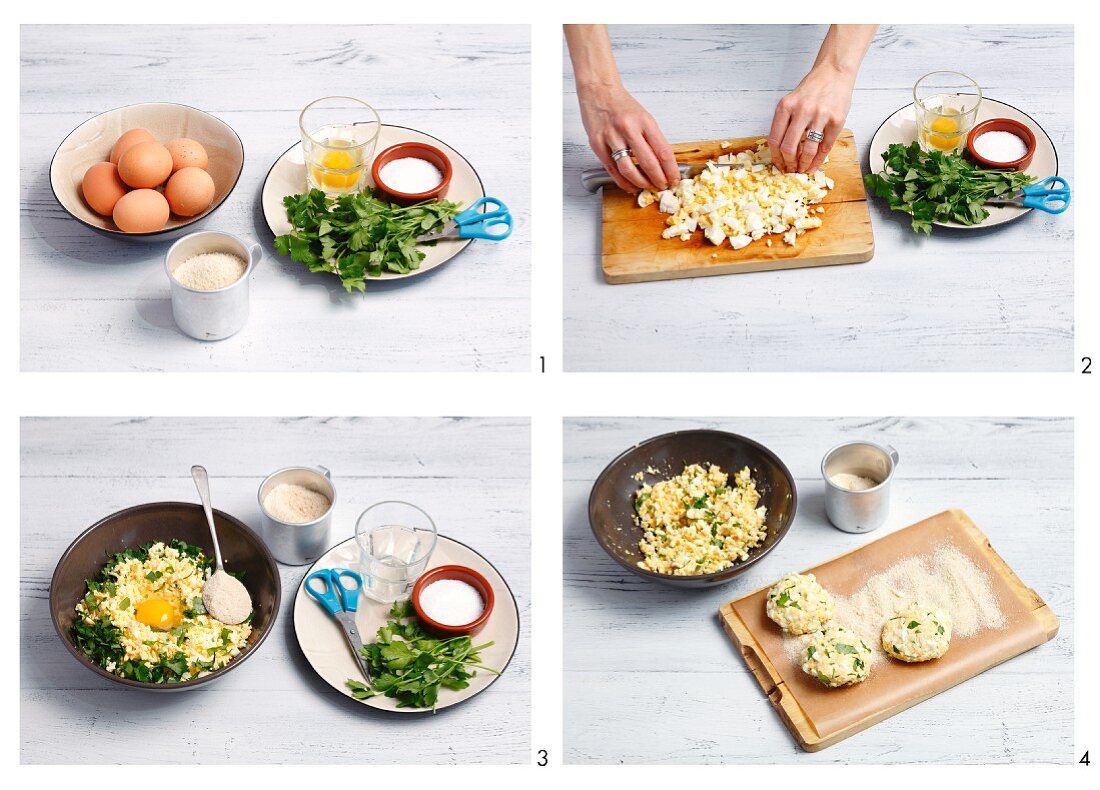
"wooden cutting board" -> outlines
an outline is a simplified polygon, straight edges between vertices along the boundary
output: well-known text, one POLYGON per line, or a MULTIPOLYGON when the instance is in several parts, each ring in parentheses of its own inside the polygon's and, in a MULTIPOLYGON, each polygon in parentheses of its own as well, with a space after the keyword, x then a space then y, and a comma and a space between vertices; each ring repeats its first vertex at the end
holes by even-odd
POLYGON ((966 638, 954 634, 948 653, 934 661, 909 664, 885 658, 874 666, 867 681, 840 689, 828 689, 803 672, 788 646, 789 640, 765 614, 766 588, 722 605, 718 614, 726 631, 791 734, 807 752, 824 749, 1056 636, 1060 621, 1036 592, 1028 588, 994 550, 988 539, 961 510, 950 510, 881 538, 808 570, 832 594, 849 596, 861 587, 865 579, 911 556, 932 555, 941 546, 955 547, 985 573, 1005 619, 1004 628, 980 630, 966 638))
MULTIPOLYGON (((668 215, 661 213, 656 204, 640 209, 634 197, 613 186, 603 188, 602 266, 606 281, 613 284, 865 262, 873 258, 874 244, 867 202, 853 133, 845 128, 838 139, 824 168, 836 186, 821 203, 825 208, 822 227, 805 232, 793 247, 784 243, 780 235, 767 236, 735 251, 727 243, 717 248, 697 232, 687 241, 660 238, 668 215), (770 247, 764 242, 768 237, 773 241, 770 247)), ((764 138, 753 137, 674 144, 676 161, 689 164, 704 163, 719 156, 756 147, 764 138)))

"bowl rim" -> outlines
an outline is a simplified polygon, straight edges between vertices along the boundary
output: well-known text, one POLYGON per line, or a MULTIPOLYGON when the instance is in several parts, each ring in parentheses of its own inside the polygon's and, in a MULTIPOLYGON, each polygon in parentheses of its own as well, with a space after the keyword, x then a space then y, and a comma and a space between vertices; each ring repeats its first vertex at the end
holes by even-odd
POLYGON ((161 501, 141 504, 121 509, 100 519, 79 534, 62 553, 51 576, 49 596, 50 618, 57 635, 71 655, 87 668, 106 678, 129 687, 155 691, 169 691, 193 688, 219 678, 242 663, 255 653, 274 628, 281 607, 282 585, 278 568, 273 557, 260 536, 241 520, 217 508, 211 510, 252 536, 261 550, 261 555, 272 571, 277 583, 272 608, 273 615, 268 628, 263 631, 255 643, 224 667, 201 677, 177 683, 163 683, 145 682, 122 677, 109 672, 101 666, 90 661, 71 641, 61 627, 55 614, 56 592, 59 573, 62 565, 78 544, 110 520, 126 515, 156 508, 177 507, 202 510, 201 504, 175 501, 161 501))
POLYGON ((1024 124, 1014 119, 1003 117, 994 117, 978 123, 967 134, 966 145, 967 152, 980 164, 986 167, 997 169, 1017 169, 1030 162, 1037 150, 1038 141, 1033 131, 1024 124), (1006 124, 1023 133, 1027 148, 1024 155, 1014 160, 1006 162, 998 162, 984 157, 976 151, 974 145, 977 139, 988 131, 995 124, 1006 124))
POLYGON ((757 441, 741 435, 717 429, 701 428, 692 428, 668 432, 642 441, 621 452, 605 466, 595 480, 590 492, 588 506, 589 526, 601 548, 621 566, 643 577, 686 586, 693 583, 719 580, 735 571, 741 571, 767 556, 791 529, 797 510, 798 499, 796 481, 789 469, 776 453, 757 441), (596 491, 615 466, 628 456, 649 445, 672 438, 690 434, 710 434, 745 443, 761 452, 775 463, 790 483, 791 491, 791 502, 790 515, 780 527, 780 533, 774 543, 746 559, 717 572, 685 576, 660 573, 641 568, 624 560, 608 546, 595 526, 594 514, 598 507, 596 500, 596 491))
POLYGON ((184 229, 199 221, 207 218, 223 205, 238 185, 246 159, 246 151, 240 135, 229 124, 219 117, 199 108, 177 102, 137 102, 106 110, 88 117, 71 130, 60 142, 53 153, 48 170, 51 192, 56 202, 70 218, 93 231, 121 238, 150 238, 184 229), (165 105, 185 108, 207 115, 225 126, 238 141, 242 153, 240 166, 224 196, 205 212, 195 217, 189 218, 183 224, 152 231, 130 233, 113 228, 98 226, 81 219, 68 208, 58 195, 53 182, 54 168, 59 151, 71 137, 84 126, 102 115, 126 109, 153 105, 165 105))
POLYGON ((448 188, 453 174, 453 166, 448 156, 441 150, 430 144, 419 141, 402 141, 389 146, 374 157, 371 166, 371 175, 376 187, 382 191, 402 201, 408 201, 421 202, 439 198, 448 188), (439 184, 431 189, 420 193, 406 193, 395 189, 385 183, 380 176, 381 170, 388 161, 381 165, 379 163, 384 157, 402 149, 427 149, 433 152, 445 165, 445 171, 439 184))
POLYGON ((457 635, 476 632, 487 622, 495 607, 495 594, 490 583, 481 573, 467 566, 456 564, 450 564, 428 569, 417 579, 410 597, 411 602, 418 617, 431 627, 440 631, 457 635), (468 623, 459 625, 449 625, 438 622, 424 613, 420 605, 420 597, 423 590, 437 579, 434 578, 445 572, 460 572, 476 579, 484 591, 484 609, 476 619, 468 623))

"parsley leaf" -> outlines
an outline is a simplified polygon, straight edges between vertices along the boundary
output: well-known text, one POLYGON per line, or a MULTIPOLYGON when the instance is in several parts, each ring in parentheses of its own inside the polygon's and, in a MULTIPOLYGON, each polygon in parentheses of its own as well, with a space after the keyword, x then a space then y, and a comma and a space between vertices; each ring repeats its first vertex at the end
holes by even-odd
POLYGON ((398 707, 435 708, 441 688, 459 690, 467 687, 479 669, 498 674, 495 670, 481 664, 480 651, 492 646, 493 642, 475 646, 469 635, 439 640, 428 635, 414 616, 409 602, 394 604, 390 612, 390 618, 377 632, 376 641, 361 648, 360 653, 370 667, 372 681, 369 685, 353 678, 346 681, 353 697, 360 700, 383 695, 397 700, 398 707))
POLYGON ((983 205, 990 200, 1015 193, 1035 180, 1032 176, 1017 171, 981 168, 956 152, 923 151, 917 141, 907 146, 899 143, 891 144, 883 154, 884 168, 879 174, 869 173, 863 177, 867 190, 885 200, 891 209, 910 213, 912 230, 930 235, 933 222, 954 221, 964 225, 978 224, 990 215, 983 205))
POLYGON ((375 197, 370 190, 330 199, 320 190, 312 189, 308 193, 286 196, 283 201, 293 232, 275 238, 276 252, 304 265, 312 272, 326 272, 339 276, 346 292, 365 291, 365 277, 378 277, 384 272, 405 274, 417 269, 426 256, 417 246, 417 237, 440 230, 458 214, 461 208, 459 204, 443 200, 435 200, 402 207, 375 197))

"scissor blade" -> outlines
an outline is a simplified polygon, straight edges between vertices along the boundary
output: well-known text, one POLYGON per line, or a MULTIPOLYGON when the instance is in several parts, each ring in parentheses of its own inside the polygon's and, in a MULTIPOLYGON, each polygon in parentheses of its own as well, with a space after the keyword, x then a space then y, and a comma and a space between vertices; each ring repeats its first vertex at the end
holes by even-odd
POLYGON ((451 228, 422 236, 417 238, 417 243, 422 243, 436 241, 446 239, 460 239, 457 226, 452 224, 451 228))
POLYGON ((370 667, 360 650, 364 645, 355 621, 355 613, 344 611, 335 614, 335 618, 342 628, 347 642, 367 681, 371 682, 370 667))

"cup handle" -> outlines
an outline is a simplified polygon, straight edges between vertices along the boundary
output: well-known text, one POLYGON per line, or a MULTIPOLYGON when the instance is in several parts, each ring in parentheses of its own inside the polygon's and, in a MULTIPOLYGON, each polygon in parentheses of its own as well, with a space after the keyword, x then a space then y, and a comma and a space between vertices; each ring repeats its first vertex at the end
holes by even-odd
POLYGON ((331 480, 331 473, 329 469, 321 465, 317 465, 317 469, 321 471, 326 478, 331 480))
POLYGON ((248 249, 250 260, 250 268, 253 269, 263 260, 263 248, 258 242, 248 247, 248 249))
POLYGON ((899 462, 899 454, 897 450, 890 445, 886 444, 885 448, 888 452, 895 467, 899 462))

